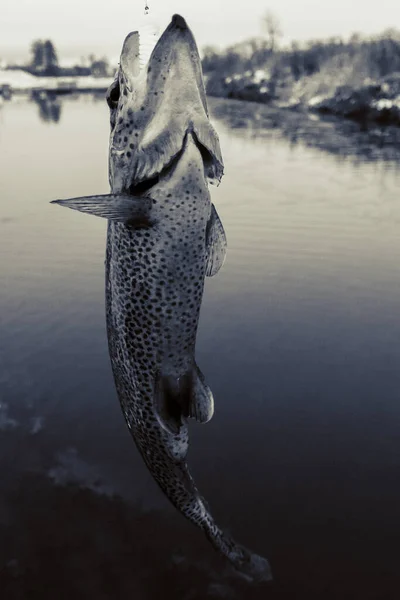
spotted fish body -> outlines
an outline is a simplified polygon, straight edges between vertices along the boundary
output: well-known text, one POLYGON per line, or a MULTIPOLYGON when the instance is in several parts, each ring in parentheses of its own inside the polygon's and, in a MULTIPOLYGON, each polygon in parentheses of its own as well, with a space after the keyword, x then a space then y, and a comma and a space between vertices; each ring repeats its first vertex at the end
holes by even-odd
POLYGON ((109 223, 108 230, 106 269, 106 290, 107 324, 111 358, 117 388, 125 418, 140 451, 153 476, 177 508, 193 515, 202 513, 203 508, 184 461, 188 447, 188 430, 184 415, 185 405, 179 405, 180 396, 185 395, 188 404, 194 385, 198 386, 207 406, 212 405, 212 392, 200 381, 194 358, 196 335, 206 267, 206 229, 211 210, 208 190, 204 182, 201 154, 194 143, 188 139, 186 149, 170 180, 164 182, 163 189, 151 190, 154 202, 152 211, 158 225, 135 229, 122 223, 109 223), (190 193, 189 188, 196 190, 196 194, 190 193))
POLYGON ((130 34, 125 40, 118 75, 107 93, 111 126, 109 163, 111 195, 58 201, 72 208, 108 218, 106 261, 106 308, 109 349, 116 387, 126 421, 137 446, 151 474, 173 504, 182 514, 203 530, 216 549, 223 553, 241 573, 253 580, 269 580, 271 576, 268 561, 237 544, 216 525, 188 470, 186 459, 188 448, 188 417, 205 424, 213 415, 213 395, 195 361, 195 343, 205 277, 215 275, 224 261, 226 241, 222 225, 210 198, 207 181, 220 181, 223 165, 217 136, 209 121, 199 56, 194 38, 182 17, 175 15, 151 55, 146 74, 139 67, 139 42, 137 33, 130 34))

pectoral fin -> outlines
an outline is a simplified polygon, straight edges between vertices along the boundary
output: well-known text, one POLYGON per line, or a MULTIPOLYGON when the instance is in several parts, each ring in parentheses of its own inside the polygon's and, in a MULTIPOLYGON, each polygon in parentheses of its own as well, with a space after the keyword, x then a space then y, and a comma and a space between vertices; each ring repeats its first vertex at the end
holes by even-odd
POLYGON ((152 200, 147 197, 137 197, 129 195, 115 194, 108 194, 104 195, 97 195, 57 200, 52 201, 51 203, 70 208, 88 214, 108 219, 114 221, 138 223, 150 223, 150 211, 152 204, 152 200))
POLYGON ((207 225, 206 238, 207 261, 206 262, 206 275, 211 277, 215 275, 223 265, 226 256, 227 246, 227 242, 223 226, 214 205, 212 205, 210 218, 207 225))
POLYGON ((197 142, 201 144, 206 151, 203 155, 205 173, 211 183, 217 182, 218 185, 223 175, 224 168, 218 135, 207 118, 199 119, 200 118, 193 120, 192 126, 197 142))

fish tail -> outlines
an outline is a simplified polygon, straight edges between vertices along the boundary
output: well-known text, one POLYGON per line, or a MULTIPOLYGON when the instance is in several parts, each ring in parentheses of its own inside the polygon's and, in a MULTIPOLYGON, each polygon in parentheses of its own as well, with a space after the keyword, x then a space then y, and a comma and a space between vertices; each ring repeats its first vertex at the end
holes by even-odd
POLYGON ((265 558, 252 552, 245 547, 235 542, 233 538, 221 530, 215 523, 208 510, 204 517, 202 527, 206 536, 214 548, 220 553, 224 555, 238 572, 248 580, 255 582, 271 581, 273 577, 269 563, 265 558))
POLYGON ((226 557, 236 571, 249 581, 256 582, 270 581, 272 577, 270 565, 266 559, 252 552, 236 542, 216 525, 205 499, 200 495, 196 485, 188 469, 186 461, 181 457, 172 461, 168 455, 163 453, 156 455, 146 452, 146 446, 138 443, 138 439, 134 437, 145 462, 156 481, 171 502, 190 522, 203 530, 206 536, 216 551, 226 557), (168 473, 169 477, 163 477, 162 473, 168 473), (153 468, 155 464, 162 467, 157 469, 153 468))

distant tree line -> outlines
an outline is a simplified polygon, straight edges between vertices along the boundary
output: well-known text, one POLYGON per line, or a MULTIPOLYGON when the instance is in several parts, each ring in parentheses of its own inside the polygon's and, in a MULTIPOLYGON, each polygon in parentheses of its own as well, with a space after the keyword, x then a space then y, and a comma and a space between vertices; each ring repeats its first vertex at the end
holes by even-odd
POLYGON ((30 59, 28 64, 20 65, 14 65, 6 67, 13 70, 21 69, 35 75, 46 76, 85 76, 92 75, 96 77, 108 77, 113 75, 115 69, 112 69, 106 57, 98 58, 92 54, 87 58, 81 60, 86 64, 78 64, 71 67, 63 67, 59 65, 58 55, 55 46, 51 40, 36 40, 32 42, 30 49, 30 59))
POLYGON ((210 46, 204 48, 202 64, 204 72, 209 82, 208 91, 213 94, 213 87, 220 89, 220 82, 226 77, 262 69, 269 72, 273 79, 277 80, 291 78, 294 82, 317 73, 326 65, 334 61, 337 68, 353 63, 361 66, 366 76, 373 78, 384 77, 395 72, 400 72, 400 32, 393 28, 376 37, 368 38, 356 33, 346 41, 337 37, 326 40, 314 40, 301 44, 294 41, 288 48, 280 48, 279 43, 282 33, 278 17, 268 11, 262 21, 263 37, 255 38, 232 46, 223 51, 210 46))
POLYGON ((250 40, 245 44, 252 52, 243 52, 244 44, 231 46, 224 51, 219 51, 210 45, 203 49, 203 72, 220 71, 228 75, 267 66, 273 62, 278 64, 282 67, 289 67, 295 79, 316 73, 326 61, 336 56, 342 56, 344 61, 361 54, 372 75, 378 77, 400 70, 400 32, 390 31, 390 38, 386 33, 374 39, 363 39, 357 34, 353 35, 347 42, 339 38, 333 38, 329 40, 312 40, 305 44, 293 42, 290 48, 275 51, 268 41, 250 40))
POLYGON ((374 39, 363 39, 359 34, 355 34, 346 42, 340 39, 334 39, 326 41, 311 41, 304 49, 293 43, 291 49, 281 53, 281 61, 289 66, 296 80, 305 75, 311 75, 319 71, 323 64, 334 57, 340 58, 344 64, 348 61, 354 61, 357 57, 361 60, 369 76, 379 78, 400 70, 400 34, 391 30, 374 39))

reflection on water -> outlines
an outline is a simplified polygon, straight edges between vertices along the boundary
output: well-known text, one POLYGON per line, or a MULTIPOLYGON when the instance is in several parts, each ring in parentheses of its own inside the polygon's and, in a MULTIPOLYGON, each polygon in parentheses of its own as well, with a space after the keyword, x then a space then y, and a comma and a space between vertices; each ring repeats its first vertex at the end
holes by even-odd
MULTIPOLYGON (((359 124, 354 121, 332 117, 322 117, 313 113, 277 108, 255 103, 239 101, 226 101, 225 99, 211 98, 214 116, 228 127, 233 135, 244 136, 249 139, 262 139, 270 141, 283 138, 293 147, 299 144, 312 147, 334 155, 338 161, 349 159, 355 164, 362 164, 366 162, 381 162, 397 170, 400 159, 400 128, 377 126, 365 132, 359 124)), ((45 122, 58 123, 60 119, 63 103, 70 105, 71 101, 104 103, 104 93, 59 95, 44 91, 32 93, 31 100, 38 105, 39 118, 45 122)))
POLYGON ((62 104, 59 97, 55 94, 44 92, 32 92, 31 96, 31 100, 37 104, 39 109, 39 116, 42 121, 47 122, 52 122, 57 123, 60 121, 62 104))
POLYGON ((377 161, 388 161, 395 165, 399 165, 400 157, 400 127, 376 127, 366 130, 359 124, 354 121, 332 117, 323 117, 307 111, 284 109, 246 102, 237 101, 229 102, 219 99, 214 99, 214 114, 229 126, 230 130, 241 130, 248 138, 260 138, 272 140, 277 137, 284 137, 292 146, 301 143, 334 154, 339 160, 349 156, 354 162, 377 161))
POLYGON ((250 137, 247 129, 231 129, 218 100, 211 103, 226 165, 226 176, 212 194, 230 243, 225 268, 206 286, 197 340, 197 357, 216 399, 216 413, 207 427, 191 427, 190 465, 199 488, 212 505, 216 519, 245 544, 270 557, 276 580, 272 588, 250 587, 233 576, 198 534, 162 497, 133 448, 118 405, 109 362, 104 321, 104 252, 106 229, 104 221, 49 206, 49 199, 108 191, 107 170, 108 114, 104 103, 85 97, 63 99, 63 116, 56 128, 39 121, 35 104, 13 101, 3 105, 0 128, 1 192, 0 237, 0 379, 1 401, 0 464, 2 472, 0 503, 0 587, 7 597, 58 597, 61 588, 67 597, 125 598, 133 589, 136 598, 158 598, 161 584, 167 598, 233 598, 261 600, 267 596, 288 600, 298 597, 329 600, 363 598, 396 600, 400 583, 398 570, 400 427, 400 316, 399 172, 391 164, 338 162, 331 155, 299 145, 292 146, 279 136, 250 137))

